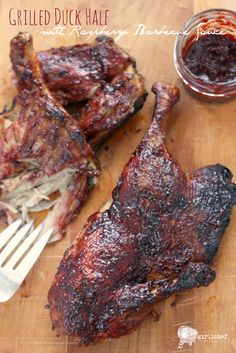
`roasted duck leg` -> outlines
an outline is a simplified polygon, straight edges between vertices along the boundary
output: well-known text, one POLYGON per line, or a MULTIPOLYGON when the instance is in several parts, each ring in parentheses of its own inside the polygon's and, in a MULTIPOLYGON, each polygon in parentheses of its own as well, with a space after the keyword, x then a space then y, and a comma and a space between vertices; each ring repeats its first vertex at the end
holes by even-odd
POLYGON ((84 135, 71 117, 52 95, 44 83, 39 65, 32 44, 32 37, 27 33, 19 33, 11 42, 11 60, 19 81, 20 91, 16 98, 16 103, 14 109, 1 115, 0 120, 1 125, 0 144, 0 165, 1 169, 0 198, 4 205, 1 221, 5 222, 9 218, 6 214, 8 204, 11 209, 11 217, 15 211, 15 217, 19 217, 19 213, 26 219, 27 213, 49 208, 55 204, 56 200, 50 200, 48 196, 58 191, 63 195, 63 204, 69 203, 71 207, 57 207, 57 214, 49 215, 49 219, 61 219, 59 223, 49 224, 53 225, 58 238, 58 232, 63 232, 68 219, 75 215, 95 177, 98 173, 98 165, 95 155, 87 143, 84 135), (81 180, 82 185, 78 185, 81 180), (73 188, 74 192, 70 193, 73 188))
POLYGON ((211 269, 210 264, 220 244, 221 239, 229 222, 232 208, 236 201, 236 185, 231 182, 232 174, 227 168, 219 164, 202 168, 193 172, 188 179, 177 163, 168 152, 162 127, 163 118, 172 106, 178 101, 179 92, 176 87, 157 83, 152 87, 157 99, 151 127, 125 167, 113 193, 113 200, 109 209, 91 216, 83 230, 65 253, 48 294, 49 307, 54 330, 59 335, 77 335, 80 345, 86 345, 109 338, 115 338, 133 331, 143 319, 145 315, 151 311, 153 305, 174 293, 195 287, 208 285, 215 279, 215 272, 211 269))

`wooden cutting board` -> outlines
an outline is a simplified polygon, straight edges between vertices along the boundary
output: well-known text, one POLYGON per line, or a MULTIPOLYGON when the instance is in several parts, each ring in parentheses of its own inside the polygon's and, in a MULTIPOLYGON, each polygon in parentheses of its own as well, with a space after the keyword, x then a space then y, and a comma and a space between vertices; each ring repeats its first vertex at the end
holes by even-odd
MULTIPOLYGON (((234 210, 230 226, 225 235, 220 249, 214 261, 217 277, 213 284, 206 288, 195 289, 171 298, 156 307, 156 315, 147 317, 145 321, 133 334, 87 348, 78 348, 74 339, 63 337, 57 338, 52 330, 48 313, 45 308, 47 292, 63 253, 85 222, 88 216, 99 209, 110 197, 122 169, 149 126, 153 108, 153 94, 150 93, 144 108, 110 139, 101 149, 99 153, 103 171, 99 181, 74 223, 69 227, 65 238, 59 242, 47 247, 29 275, 22 287, 10 301, 0 305, 0 353, 157 353, 172 353, 177 352, 178 343, 177 330, 181 324, 196 328, 199 334, 227 335, 227 339, 219 340, 198 340, 191 347, 185 344, 181 352, 210 353, 236 353, 236 306, 235 302, 236 288, 236 210, 234 210)), ((168 147, 187 173, 202 166, 219 162, 229 167, 236 176, 236 141, 235 137, 236 125, 236 100, 227 103, 216 105, 204 103, 189 96, 184 89, 175 71, 172 58, 175 37, 171 36, 133 36, 138 23, 144 23, 148 29, 159 29, 166 25, 168 29, 179 30, 184 22, 193 14, 208 8, 221 7, 236 10, 236 1, 232 0, 218 1, 178 0, 144 0, 125 1, 93 0, 63 1, 43 0, 39 2, 26 0, 20 1, 1 1, 0 0, 0 106, 10 103, 15 91, 9 72, 10 65, 9 56, 9 41, 20 30, 28 30, 33 34, 35 47, 38 51, 53 46, 69 45, 86 41, 86 37, 77 38, 76 34, 69 36, 43 36, 40 32, 43 28, 31 26, 10 26, 8 20, 9 9, 42 9, 65 8, 82 9, 88 8, 102 10, 109 9, 109 29, 126 29, 129 33, 117 42, 136 59, 139 71, 146 77, 146 86, 149 92, 153 82, 158 79, 178 85, 181 90, 181 100, 170 114, 168 121, 168 147)))

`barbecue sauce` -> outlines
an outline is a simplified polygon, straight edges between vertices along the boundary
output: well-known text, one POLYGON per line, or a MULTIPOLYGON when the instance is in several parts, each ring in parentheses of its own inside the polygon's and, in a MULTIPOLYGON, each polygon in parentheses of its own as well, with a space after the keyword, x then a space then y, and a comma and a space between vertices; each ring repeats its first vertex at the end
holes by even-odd
POLYGON ((203 81, 210 83, 223 83, 232 81, 236 79, 236 42, 235 38, 228 35, 206 34, 187 43, 183 50, 183 58, 188 69, 196 76, 203 81))

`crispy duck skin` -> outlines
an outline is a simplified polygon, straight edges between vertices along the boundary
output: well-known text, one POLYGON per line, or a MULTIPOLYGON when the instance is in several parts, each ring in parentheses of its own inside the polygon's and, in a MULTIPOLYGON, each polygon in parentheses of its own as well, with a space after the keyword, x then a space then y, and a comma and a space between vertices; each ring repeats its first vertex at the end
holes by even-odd
POLYGON ((131 116, 141 109, 146 99, 147 95, 145 90, 143 77, 137 73, 133 66, 130 65, 123 73, 115 77, 112 81, 97 89, 94 94, 76 116, 79 126, 87 138, 91 147, 97 149, 103 141, 112 134, 112 132, 125 123, 128 119, 131 116))
POLYGON ((80 44, 68 47, 53 48, 48 50, 39 52, 37 56, 41 66, 45 82, 49 89, 58 100, 65 106, 69 103, 76 102, 90 98, 96 89, 107 82, 111 81, 115 77, 123 72, 130 65, 135 66, 135 61, 113 42, 112 38, 101 36, 96 38, 95 44, 80 44))
POLYGON ((201 168, 191 174, 188 179, 166 148, 162 125, 164 116, 179 99, 179 90, 174 86, 158 82, 152 87, 157 99, 152 124, 139 146, 124 169, 113 194, 113 201, 109 209, 91 216, 84 228, 64 255, 48 294, 49 309, 54 329, 58 335, 77 335, 80 345, 86 345, 132 332, 150 311, 156 303, 179 291, 208 285, 215 279, 215 273, 210 266, 225 230, 229 223, 232 208, 236 201, 236 185, 231 182, 232 174, 227 168, 219 164, 201 168))
POLYGON ((39 52, 37 55, 41 65, 45 81, 49 89, 58 100, 64 105, 85 100, 89 100, 82 110, 78 109, 78 113, 74 116, 78 122, 81 129, 85 134, 91 146, 96 150, 103 141, 113 133, 113 131, 122 125, 134 114, 142 108, 147 96, 143 77, 137 72, 135 60, 115 44, 112 38, 101 36, 96 39, 95 44, 85 44, 68 47, 55 48, 45 51, 39 52))
POLYGON ((0 162, 10 162, 26 158, 36 158, 39 165, 45 172, 48 175, 69 167, 75 168, 82 173, 94 173, 94 168, 90 165, 95 163, 95 157, 82 132, 74 123, 73 119, 51 94, 45 85, 41 75, 41 71, 32 45, 32 37, 26 33, 21 33, 12 39, 10 55, 14 70, 17 74, 18 79, 20 83, 21 90, 16 99, 16 105, 13 112, 14 120, 10 126, 1 132, 0 162))
POLYGON ((19 33, 11 42, 11 50, 10 55, 14 70, 18 76, 20 91, 16 98, 16 103, 14 109, 3 114, 0 118, 1 129, 0 140, 0 162, 1 170, 0 201, 8 202, 17 209, 22 209, 30 198, 29 208, 35 207, 37 202, 47 199, 51 192, 56 192, 55 185, 63 192, 68 187, 63 196, 63 202, 71 204, 69 208, 59 208, 61 214, 55 215, 62 220, 58 224, 52 224, 56 231, 63 232, 68 221, 77 213, 82 201, 85 197, 81 190, 86 194, 88 187, 83 184, 91 185, 91 181, 98 172, 98 162, 82 131, 74 122, 72 118, 56 99, 52 95, 43 81, 40 68, 32 43, 32 37, 27 33, 19 33), (78 184, 78 174, 83 182, 82 189, 78 184), (72 193, 67 190, 78 190, 72 193), (28 194, 31 187, 32 193, 28 194), (31 199, 33 191, 35 194, 31 199))
MULTIPOLYGON (((120 48, 115 44, 112 38, 101 36, 96 39, 96 44, 83 44, 67 47, 53 48, 36 54, 41 65, 44 80, 48 88, 51 92, 64 106, 70 103, 76 103, 87 100, 82 110, 80 109, 79 105, 75 106, 73 116, 81 129, 85 134, 90 145, 95 149, 99 147, 101 143, 111 135, 113 131, 122 125, 134 114, 141 109, 146 99, 147 95, 144 85, 144 78, 136 71, 136 64, 134 60, 120 48)), ((15 71, 18 88, 21 89, 21 80, 16 69, 15 71)))
MULTIPOLYGON (((82 130, 93 149, 97 149, 104 140, 118 127, 125 123, 129 117, 142 108, 147 95, 144 86, 144 78, 138 74, 135 68, 135 61, 116 45, 110 37, 98 37, 94 45, 85 44, 71 47, 52 49, 37 54, 37 58, 41 64, 42 74, 37 62, 35 70, 40 76, 39 82, 46 81, 47 86, 55 97, 65 104, 90 98, 79 113, 75 116, 65 115, 70 121, 74 127, 78 126, 82 130)), ((83 175, 74 175, 66 192, 59 198, 57 203, 47 218, 46 224, 57 224, 58 233, 64 233, 66 224, 76 216, 80 207, 87 197, 90 189, 94 183, 94 179, 83 175)), ((17 78, 17 84, 20 94, 31 86, 32 76, 31 69, 25 59, 23 50, 17 57, 13 48, 11 57, 13 68, 17 78)), ((4 178, 13 173, 15 167, 20 172, 25 169, 24 160, 5 163, 0 176, 4 178)), ((20 182, 29 183, 29 178, 22 177, 20 182)), ((36 174, 34 184, 39 184, 38 178, 36 174)), ((3 125, 5 124, 7 114, 4 114, 3 125)), ((33 212, 42 208, 34 206, 33 212)), ((54 240, 59 239, 60 235, 54 235, 54 240)), ((11 109, 5 112, 12 116, 11 109)), ((14 206, 20 202, 14 199, 14 206)), ((48 126, 43 126, 41 133, 45 127, 48 131, 48 126)), ((17 107, 13 104, 15 114, 17 107)), ((52 140, 56 133, 52 132, 52 140)), ((77 157, 78 162, 81 162, 81 158, 77 157)), ((57 143, 63 149, 64 145, 57 143)), ((52 160, 54 168, 57 165, 52 160)), ((34 131, 37 136, 37 131, 35 127, 34 131)), ((14 100, 19 102, 19 97, 14 100)), ((46 158, 45 153, 41 155, 46 158)))

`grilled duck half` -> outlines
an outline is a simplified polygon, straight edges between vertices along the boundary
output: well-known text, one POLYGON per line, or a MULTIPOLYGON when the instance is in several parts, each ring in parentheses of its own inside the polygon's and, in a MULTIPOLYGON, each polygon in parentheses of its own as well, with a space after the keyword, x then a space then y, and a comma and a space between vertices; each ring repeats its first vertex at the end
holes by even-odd
POLYGON ((27 33, 19 33, 11 42, 11 60, 19 81, 20 90, 15 100, 15 108, 0 115, 0 136, 0 219, 1 223, 7 223, 20 216, 27 219, 28 213, 53 207, 52 211, 48 214, 45 227, 54 225, 54 238, 59 238, 68 222, 73 219, 91 187, 98 172, 98 165, 94 154, 87 142, 84 135, 71 117, 52 95, 44 83, 38 61, 32 45, 32 37, 27 33), (57 197, 51 200, 49 196, 57 191, 57 197))
POLYGON ((156 303, 180 291, 210 284, 215 279, 215 272, 211 269, 210 264, 219 246, 225 230, 229 223, 232 208, 236 201, 236 185, 231 182, 232 174, 227 168, 219 164, 201 168, 195 171, 187 178, 177 163, 169 153, 166 146, 162 126, 164 116, 180 97, 177 87, 156 82, 153 87, 157 100, 152 123, 142 141, 124 169, 113 194, 113 201, 109 209, 91 216, 84 228, 64 255, 48 294, 49 307, 54 330, 59 335, 77 335, 80 345, 86 345, 110 338, 115 338, 134 331, 156 303))

